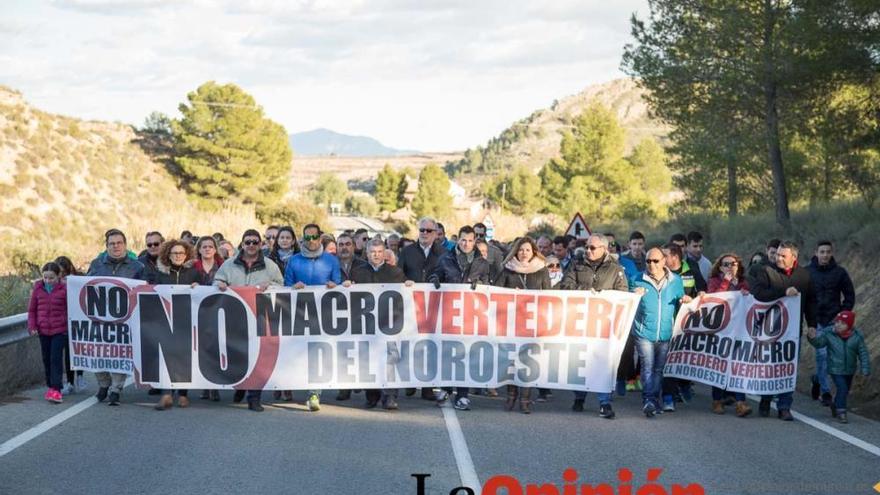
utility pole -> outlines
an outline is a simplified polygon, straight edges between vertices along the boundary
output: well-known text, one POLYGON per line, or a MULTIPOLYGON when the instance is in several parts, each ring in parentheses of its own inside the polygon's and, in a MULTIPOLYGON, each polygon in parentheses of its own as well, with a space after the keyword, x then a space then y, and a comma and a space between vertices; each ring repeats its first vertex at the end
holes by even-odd
POLYGON ((502 195, 500 208, 503 213, 506 194, 506 182, 505 182, 503 183, 502 184, 502 195))

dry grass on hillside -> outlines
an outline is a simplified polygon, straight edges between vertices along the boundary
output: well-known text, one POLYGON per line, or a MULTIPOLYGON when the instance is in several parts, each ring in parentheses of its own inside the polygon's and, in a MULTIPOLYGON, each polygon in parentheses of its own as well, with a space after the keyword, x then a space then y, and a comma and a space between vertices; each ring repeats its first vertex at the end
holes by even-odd
POLYGON ((134 249, 142 248, 142 235, 150 229, 176 235, 185 228, 201 234, 220 231, 229 236, 238 236, 244 229, 259 225, 252 208, 238 205, 219 205, 210 211, 195 206, 163 166, 138 145, 140 141, 132 128, 121 124, 90 122, 49 114, 30 107, 17 92, 0 87, 0 198, 0 243, 5 247, 0 252, 0 274, 21 271, 62 254, 71 256, 77 264, 85 264, 103 248, 103 232, 112 227, 121 228, 129 234, 134 249))

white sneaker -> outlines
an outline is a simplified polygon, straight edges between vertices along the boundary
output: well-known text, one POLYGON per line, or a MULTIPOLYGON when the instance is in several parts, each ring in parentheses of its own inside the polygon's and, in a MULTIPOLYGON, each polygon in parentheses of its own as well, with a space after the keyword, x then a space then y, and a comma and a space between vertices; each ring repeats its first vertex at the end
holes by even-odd
POLYGON ((470 402, 469 398, 465 397, 464 397, 457 399, 453 407, 457 410, 470 410, 470 402))
POLYGON ((441 390, 436 393, 436 400, 438 404, 442 404, 444 402, 448 399, 448 394, 445 390, 441 390))
POLYGON ((78 392, 85 391, 88 387, 86 380, 84 375, 77 375, 75 379, 75 388, 78 392))
POLYGON ((65 383, 61 389, 60 391, 62 395, 68 395, 74 392, 74 388, 72 384, 70 383, 65 383))

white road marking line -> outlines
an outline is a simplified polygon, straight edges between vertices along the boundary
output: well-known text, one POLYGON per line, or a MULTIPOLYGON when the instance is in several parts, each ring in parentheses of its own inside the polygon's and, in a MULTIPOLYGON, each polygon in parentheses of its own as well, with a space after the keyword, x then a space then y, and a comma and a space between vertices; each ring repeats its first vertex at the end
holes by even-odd
MULTIPOLYGON (((852 435, 835 428, 827 425, 804 414, 799 413, 793 410, 789 410, 794 418, 852 445, 862 449, 877 456, 880 456, 880 447, 865 441, 852 435)), ((760 397, 756 395, 748 395, 748 398, 759 403, 760 397)), ((777 409, 775 402, 773 402, 770 407, 775 410, 777 409)))
POLYGON ((462 431, 454 409, 447 400, 441 407, 459 474, 462 486, 468 487, 478 492, 482 486, 477 475, 462 431))
MULTIPOLYGON (((95 396, 92 396, 83 400, 12 438, 0 445, 0 457, 2 457, 67 420, 73 417, 99 402, 95 396)), ((133 381, 130 377, 125 383, 124 387, 128 387, 133 381)))

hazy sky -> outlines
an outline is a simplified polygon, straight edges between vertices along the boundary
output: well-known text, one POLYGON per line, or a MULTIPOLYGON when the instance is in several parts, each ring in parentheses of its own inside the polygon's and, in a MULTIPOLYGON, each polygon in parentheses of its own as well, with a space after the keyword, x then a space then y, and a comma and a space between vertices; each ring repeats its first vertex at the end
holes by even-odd
POLYGON ((624 76, 618 69, 623 45, 630 39, 629 18, 633 12, 646 13, 645 0, 581 1, 377 0, 235 1, 87 0, 0 0, 0 83, 22 91, 29 102, 46 111, 89 119, 116 120, 139 125, 153 109, 178 117, 177 105, 203 81, 234 82, 254 96, 270 118, 282 123, 290 133, 321 127, 377 138, 388 146, 429 151, 459 150, 481 144, 517 120, 589 85, 624 76))

